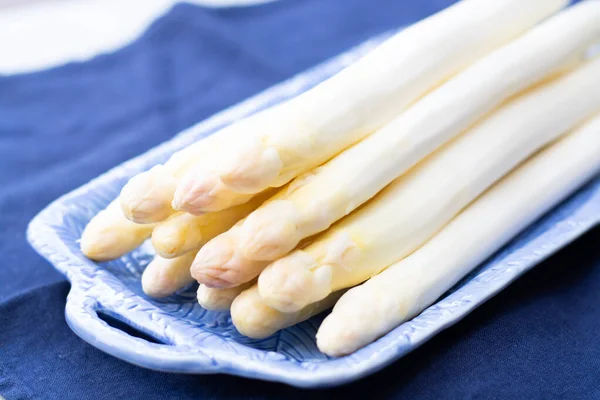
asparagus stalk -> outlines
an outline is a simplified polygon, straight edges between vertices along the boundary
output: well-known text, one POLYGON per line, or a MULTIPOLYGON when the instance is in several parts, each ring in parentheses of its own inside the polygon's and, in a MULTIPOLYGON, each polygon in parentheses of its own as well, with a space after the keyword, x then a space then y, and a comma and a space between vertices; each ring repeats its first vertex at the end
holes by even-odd
POLYGON ((317 343, 320 350, 333 357, 348 354, 366 345, 422 311, 460 280, 466 274, 496 251, 521 230, 563 199, 600 169, 600 114, 595 119, 546 149, 528 161, 498 183, 468 207, 448 225, 415 253, 388 268, 362 285, 348 291, 338 302, 331 313, 322 324, 317 335, 317 343))
POLYGON ((236 193, 257 193, 269 187, 280 187, 295 177, 321 164, 384 125, 424 94, 486 54, 506 43, 564 6, 567 0, 464 0, 443 11, 402 31, 361 60, 335 76, 296 98, 242 121, 232 128, 246 132, 223 151, 214 171, 200 169, 187 175, 177 189, 174 203, 178 209, 194 213, 201 212, 215 200, 222 200, 236 193))
POLYGON ((246 203, 217 212, 196 216, 185 213, 180 213, 173 215, 157 226, 152 233, 152 243, 158 254, 164 258, 172 258, 180 256, 192 250, 197 249, 216 236, 226 231, 260 205, 273 192, 268 190, 252 199, 246 203))
POLYGON ((153 225, 142 225, 134 223, 125 218, 121 212, 118 199, 109 204, 107 208, 101 211, 91 219, 83 231, 80 244, 80 248, 85 256, 93 260, 100 261, 108 261, 119 257, 133 250, 142 244, 152 233, 153 225))
POLYGON ((240 333, 248 337, 258 339, 267 337, 287 327, 291 326, 308 319, 332 307, 342 294, 342 291, 331 294, 322 300, 311 304, 304 308, 296 312, 288 313, 283 313, 266 305, 259 295, 256 284, 236 297, 231 306, 231 316, 233 324, 240 333))
POLYGON ((157 298, 165 297, 170 295, 194 281, 190 274, 189 269, 197 252, 193 251, 176 258, 168 259, 163 258, 157 255, 144 271, 142 275, 142 290, 149 296, 157 298))
POLYGON ((571 64, 574 59, 580 60, 591 44, 600 38, 600 2, 586 2, 578 5, 552 18, 518 39, 481 60, 424 98, 383 128, 331 160, 323 166, 293 181, 286 195, 265 204, 249 215, 242 225, 238 246, 244 256, 253 260, 275 260, 295 248, 300 240, 324 230, 368 200, 438 146, 457 135, 509 97, 571 64))
POLYGON ((258 282, 260 294, 270 306, 286 312, 294 311, 325 297, 331 292, 361 283, 391 264, 405 257, 423 244, 482 192, 530 155, 600 109, 600 57, 578 69, 505 105, 480 124, 451 142, 416 166, 410 173, 396 181, 360 210, 343 220, 302 251, 298 250, 272 264, 263 271, 258 282))
POLYGON ((228 311, 235 298, 241 293, 255 284, 255 282, 248 282, 248 283, 232 288, 224 289, 210 288, 201 284, 198 289, 197 294, 198 303, 205 309, 215 311, 228 311))

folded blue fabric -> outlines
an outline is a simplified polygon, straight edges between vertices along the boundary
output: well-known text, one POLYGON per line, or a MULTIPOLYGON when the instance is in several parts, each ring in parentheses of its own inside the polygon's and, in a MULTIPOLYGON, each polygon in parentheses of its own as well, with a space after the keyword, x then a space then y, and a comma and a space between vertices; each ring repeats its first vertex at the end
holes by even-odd
POLYGON ((75 336, 68 328, 62 315, 69 284, 28 247, 24 235, 27 222, 46 204, 106 170, 163 141, 179 131, 208 116, 386 30, 411 23, 451 4, 452 0, 401 1, 393 0, 283 0, 270 4, 238 9, 207 9, 183 3, 154 24, 138 41, 116 53, 42 72, 0 78, 0 394, 8 399, 163 398, 292 398, 306 395, 325 398, 355 395, 395 398, 578 398, 600 398, 600 310, 600 251, 597 245, 600 235, 597 229, 538 268, 475 313, 416 352, 374 376, 339 389, 308 393, 285 386, 225 376, 185 376, 148 371, 106 356, 75 336))

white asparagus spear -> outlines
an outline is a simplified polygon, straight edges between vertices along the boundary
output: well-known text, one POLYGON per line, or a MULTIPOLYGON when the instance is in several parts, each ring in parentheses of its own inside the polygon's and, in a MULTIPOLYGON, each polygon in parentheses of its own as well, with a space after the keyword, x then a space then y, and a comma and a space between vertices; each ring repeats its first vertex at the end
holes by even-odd
POLYGON ((177 258, 167 259, 161 257, 157 255, 147 266, 142 275, 142 290, 149 296, 157 298, 165 297, 170 295, 194 281, 189 271, 193 260, 197 251, 191 251, 177 258))
POLYGON ((520 231, 562 200, 600 169, 600 115, 592 121, 546 149, 515 170, 469 206, 448 225, 415 253, 388 268, 362 285, 348 291, 337 303, 332 313, 325 319, 317 334, 317 343, 320 350, 333 357, 348 354, 366 345, 422 311, 460 280, 464 276, 496 251, 520 231))
POLYGON ((106 261, 118 258, 140 246, 152 233, 153 225, 142 225, 134 223, 125 218, 121 212, 118 199, 117 199, 91 219, 83 231, 80 244, 80 248, 85 256, 93 260, 100 261, 106 261))
POLYGON ((206 206, 214 199, 226 198, 235 192, 255 193, 270 187, 279 187, 299 175, 321 164, 388 122, 424 94, 486 54, 511 40, 568 3, 566 0, 464 0, 443 11, 404 30, 353 65, 309 91, 285 103, 267 110, 241 122, 233 127, 247 132, 223 151, 215 172, 204 169, 197 170, 187 175, 177 190, 174 203, 180 210, 197 213, 199 204, 206 206))
POLYGON ((240 333, 248 337, 258 339, 264 338, 270 336, 278 331, 306 320, 332 307, 343 293, 343 291, 333 293, 321 301, 313 303, 302 309, 296 312, 288 313, 283 313, 266 305, 259 295, 256 284, 236 297, 231 306, 231 316, 233 324, 240 333))
POLYGON ((216 236, 226 231, 260 205, 272 194, 272 190, 268 190, 245 203, 217 212, 195 216, 185 213, 180 213, 173 215, 155 227, 152 233, 152 243, 158 254, 165 258, 174 258, 200 247, 216 236))
POLYGON ((198 289, 197 294, 198 303, 205 309, 215 311, 228 311, 235 298, 241 293, 255 284, 256 282, 252 281, 236 287, 226 289, 210 288, 201 284, 198 289))
POLYGON ((530 155, 600 109, 600 57, 567 75, 520 97, 502 107, 481 123, 427 158, 406 175, 397 180, 361 209, 347 217, 302 251, 295 251, 273 263, 261 273, 258 283, 260 294, 270 306, 289 312, 323 298, 333 291, 359 284, 414 251, 445 225, 464 207, 491 185, 530 155))
MULTIPOLYGON (((173 197, 180 178, 194 167, 203 168, 208 168, 215 163, 223 147, 236 140, 234 136, 242 133, 235 130, 226 128, 173 154, 164 165, 158 165, 131 178, 121 191, 120 204, 123 212, 128 219, 141 224, 152 223, 163 221, 175 212, 172 206, 173 197)), ((218 209, 223 209, 246 201, 252 196, 240 194, 234 194, 226 199, 213 200, 218 209)), ((204 211, 208 212, 213 211, 212 207, 203 207, 204 211)))
POLYGON ((587 2, 573 7, 550 19, 523 36, 481 60, 424 98, 383 128, 334 158, 323 166, 298 178, 291 183, 287 194, 276 201, 268 202, 249 215, 241 226, 238 248, 241 254, 252 260, 275 260, 291 251, 301 239, 321 232, 368 200, 438 146, 460 133, 497 106, 505 99, 571 64, 573 59, 580 60, 592 43, 600 38, 600 2, 587 2))
POLYGON ((229 230, 217 236, 204 245, 200 250, 191 267, 191 274, 198 282, 212 288, 218 288, 222 289, 231 288, 252 280, 270 263, 266 261, 254 261, 244 258, 237 250, 235 244, 238 240, 241 220, 229 230))

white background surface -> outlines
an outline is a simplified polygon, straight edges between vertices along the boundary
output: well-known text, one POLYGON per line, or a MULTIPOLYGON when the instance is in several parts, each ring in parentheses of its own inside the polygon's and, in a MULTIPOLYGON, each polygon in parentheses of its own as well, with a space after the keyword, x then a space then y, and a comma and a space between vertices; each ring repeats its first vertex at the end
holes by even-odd
MULTIPOLYGON (((97 54, 114 50, 130 42, 140 35, 151 22, 164 13, 178 1, 174 0, 0 0, 0 74, 10 74, 35 71, 77 60, 85 60, 97 54)), ((225 6, 246 5, 274 0, 187 0, 189 2, 212 6, 225 6)))

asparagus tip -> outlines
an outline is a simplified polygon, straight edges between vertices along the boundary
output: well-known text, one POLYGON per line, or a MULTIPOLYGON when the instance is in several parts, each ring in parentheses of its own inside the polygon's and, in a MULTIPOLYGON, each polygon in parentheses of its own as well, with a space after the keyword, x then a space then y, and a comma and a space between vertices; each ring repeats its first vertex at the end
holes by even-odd
POLYGON ((321 266, 311 270, 316 263, 309 255, 301 251, 296 251, 290 255, 277 260, 264 270, 258 281, 258 287, 260 295, 268 305, 282 312, 295 312, 314 302, 324 298, 330 293, 331 271, 331 266, 321 266))
POLYGON ((191 267, 191 274, 198 282, 212 288, 227 288, 236 286, 235 282, 232 282, 231 276, 231 270, 228 264, 234 256, 235 249, 233 243, 228 238, 226 233, 216 237, 203 246, 197 255, 191 267))
POLYGON ((231 190, 241 193, 257 193, 271 186, 274 180, 278 177, 282 170, 284 165, 277 150, 271 147, 265 148, 261 145, 248 146, 236 156, 224 161, 219 170, 219 176, 222 183, 231 190))
POLYGON ((162 165, 158 165, 147 171, 143 172, 131 178, 127 184, 123 187, 120 197, 121 208, 125 216, 130 220, 137 223, 144 224, 160 222, 165 219, 173 213, 171 206, 172 199, 176 181, 164 168, 162 165))
POLYGON ((275 200, 258 209, 249 215, 244 222, 240 231, 239 246, 245 257, 252 260, 274 260, 285 255, 295 247, 300 240, 296 223, 298 212, 291 202, 283 200, 275 200))

